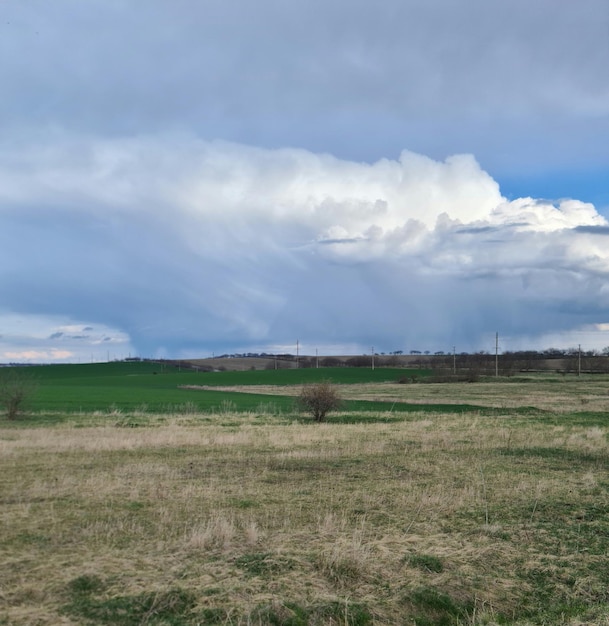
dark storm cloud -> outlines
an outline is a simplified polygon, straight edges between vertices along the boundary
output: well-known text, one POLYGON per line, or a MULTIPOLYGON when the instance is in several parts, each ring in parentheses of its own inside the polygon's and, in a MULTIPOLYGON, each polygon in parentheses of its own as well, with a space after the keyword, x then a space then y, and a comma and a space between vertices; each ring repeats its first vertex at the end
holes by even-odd
POLYGON ((150 1, 145 3, 60 0, 54 2, 9 0, 0 6, 0 81, 3 86, 0 114, 6 132, 20 126, 47 124, 97 133, 128 134, 182 128, 208 139, 218 138, 271 147, 296 146, 367 161, 398 154, 404 147, 440 158, 455 152, 474 152, 485 165, 507 172, 561 165, 581 169, 595 161, 609 165, 609 147, 597 137, 609 128, 609 89, 605 73, 609 58, 609 8, 604 0, 556 4, 553 0, 511 1, 390 0, 380 3, 336 0, 281 3, 273 1, 150 1))

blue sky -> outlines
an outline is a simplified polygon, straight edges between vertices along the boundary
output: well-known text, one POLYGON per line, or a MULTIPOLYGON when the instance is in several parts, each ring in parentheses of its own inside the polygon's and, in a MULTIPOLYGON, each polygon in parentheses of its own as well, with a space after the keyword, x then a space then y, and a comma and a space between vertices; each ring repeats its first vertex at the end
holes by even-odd
POLYGON ((582 345, 588 349, 609 346, 609 82, 609 5, 603 0, 556 4, 550 0, 419 0, 349 1, 149 0, 144 4, 123 0, 2 0, 0 10, 0 361, 85 361, 136 355, 182 357, 237 351, 294 351, 296 339, 310 353, 410 350, 492 350, 496 331, 504 350, 582 345))

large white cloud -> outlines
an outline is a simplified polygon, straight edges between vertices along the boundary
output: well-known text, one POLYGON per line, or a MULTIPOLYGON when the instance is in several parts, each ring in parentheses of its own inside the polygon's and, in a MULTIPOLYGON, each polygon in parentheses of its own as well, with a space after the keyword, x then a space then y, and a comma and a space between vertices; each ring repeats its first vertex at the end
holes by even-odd
MULTIPOLYGON (((308 346, 375 346, 379 349, 444 349, 456 343, 466 349, 483 349, 487 337, 498 329, 516 345, 519 339, 552 336, 605 323, 609 297, 609 226, 592 205, 570 199, 553 202, 525 198, 507 201, 494 180, 468 154, 437 161, 409 152, 368 165, 295 149, 267 150, 223 142, 205 142, 188 135, 165 135, 112 139, 56 134, 37 142, 0 143, 0 296, 8 314, 56 316, 106 330, 106 335, 120 337, 124 351, 138 350, 143 354, 198 354, 242 348, 290 344, 298 338, 308 346)), ((606 346, 608 341, 601 332, 593 341, 606 346)), ((83 344, 83 359, 91 348, 83 344)))

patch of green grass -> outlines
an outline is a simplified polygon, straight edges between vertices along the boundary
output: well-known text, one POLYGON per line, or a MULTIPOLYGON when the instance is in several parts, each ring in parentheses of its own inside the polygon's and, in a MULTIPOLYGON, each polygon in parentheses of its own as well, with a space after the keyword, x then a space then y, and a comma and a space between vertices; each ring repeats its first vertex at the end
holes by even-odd
POLYGON ((528 459, 533 459, 544 462, 558 469, 572 466, 574 463, 581 464, 606 464, 608 459, 607 455, 603 455, 577 450, 573 450, 563 447, 552 447, 533 446, 531 447, 519 447, 509 448, 498 451, 504 456, 510 456, 515 458, 528 459))
POLYGON ((407 411, 400 411, 399 409, 391 413, 387 413, 387 404, 381 411, 370 408, 369 411, 362 407, 363 402, 357 404, 357 409, 348 412, 337 414, 329 414, 326 418, 326 422, 332 424, 366 424, 383 423, 400 422, 405 420, 407 411))
POLYGON ((139 511, 148 507, 148 504, 144 502, 138 501, 131 501, 126 504, 126 508, 131 511, 139 511))
POLYGON ((590 589, 586 590, 585 597, 578 596, 574 589, 577 584, 577 578, 573 576, 571 568, 564 572, 553 567, 535 567, 519 573, 520 578, 531 590, 524 598, 519 612, 522 617, 527 617, 537 624, 565 624, 569 618, 579 618, 578 623, 597 623, 593 620, 589 621, 585 619, 581 621, 585 614, 593 609, 593 605, 600 607, 609 599, 605 589, 596 594, 590 589))
POLYGON ((107 597, 103 596, 104 583, 96 576, 80 576, 69 583, 70 602, 64 608, 66 613, 91 624, 108 624, 114 626, 139 626, 143 624, 170 626, 185 626, 193 623, 191 615, 196 602, 194 596, 191 592, 178 588, 156 592, 146 592, 130 596, 119 596, 107 597))
POLYGON ((26 531, 24 531, 17 534, 14 538, 15 543, 23 545, 38 546, 43 546, 51 544, 51 537, 45 534, 26 531))
POLYGON ((560 423, 563 424, 569 424, 574 426, 591 427, 606 427, 609 423, 609 414, 605 411, 588 411, 584 412, 576 412, 561 416, 560 423))
POLYGON ((565 412, 561 413, 550 411, 533 410, 530 417, 534 417, 537 422, 546 426, 560 426, 595 427, 606 427, 609 423, 609 413, 606 411, 565 412))
POLYGON ((275 575, 286 570, 292 569, 295 565, 289 559, 268 553, 249 553, 235 559, 235 565, 251 576, 261 576, 266 577, 275 575))
POLYGON ((333 601, 312 607, 311 613, 317 621, 311 623, 332 623, 353 626, 367 626, 373 623, 373 617, 368 608, 363 604, 346 600, 343 602, 333 601))
POLYGON ((415 403, 388 401, 346 400, 343 404, 343 409, 340 413, 328 415, 326 421, 330 423, 364 423, 401 421, 408 419, 407 414, 412 413, 441 414, 445 415, 449 414, 454 415, 473 413, 488 417, 503 416, 507 414, 517 416, 534 416, 540 413, 539 409, 532 407, 514 407, 507 409, 500 409, 480 405, 462 404, 415 403), (370 412, 383 413, 376 416, 365 415, 370 412))
POLYGON ((248 618, 247 623, 274 626, 306 626, 310 623, 308 611, 295 603, 285 602, 287 603, 276 603, 269 605, 263 605, 256 608, 248 618))
POLYGON ((373 616, 364 604, 347 601, 332 601, 304 607, 296 603, 290 602, 260 606, 248 618, 248 623, 264 625, 281 626, 329 626, 333 625, 340 626, 367 626, 373 623, 373 616))
POLYGON ((461 602, 454 599, 449 595, 431 587, 420 587, 406 596, 405 603, 411 606, 414 614, 413 621, 418 626, 454 626, 467 622, 471 614, 474 604, 461 602))
POLYGON ((93 593, 102 591, 105 587, 105 584, 99 576, 95 575, 83 575, 71 580, 68 585, 69 590, 76 596, 87 595, 93 593))
POLYGON ((443 571, 444 567, 441 559, 432 555, 419 554, 408 555, 405 560, 411 567, 415 567, 425 572, 434 573, 439 573, 443 571))
POLYGON ((257 500, 246 498, 234 498, 230 501, 236 508, 241 509, 248 509, 255 508, 259 506, 259 502, 257 500))

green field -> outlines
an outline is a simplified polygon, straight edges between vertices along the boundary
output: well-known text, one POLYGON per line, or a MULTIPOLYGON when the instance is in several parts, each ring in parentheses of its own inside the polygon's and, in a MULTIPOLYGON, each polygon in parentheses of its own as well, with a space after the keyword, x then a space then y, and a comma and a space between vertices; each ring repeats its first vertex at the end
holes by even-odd
MULTIPOLYGON (((36 381, 37 390, 28 406, 41 424, 75 419, 76 414, 87 415, 91 413, 127 414, 138 413, 140 422, 143 414, 178 414, 239 412, 280 413, 289 417, 297 410, 293 395, 304 385, 321 381, 328 381, 345 388, 344 407, 348 413, 333 417, 334 421, 366 421, 370 412, 388 412, 397 414, 406 412, 461 413, 474 410, 489 414, 496 414, 497 408, 491 405, 445 402, 410 403, 406 398, 350 399, 350 389, 359 385, 383 385, 401 387, 403 382, 424 381, 432 374, 431 370, 396 368, 321 368, 277 370, 216 372, 200 372, 152 362, 118 362, 112 363, 81 365, 56 365, 28 368, 27 375, 36 381), (256 393, 261 386, 274 386, 277 393, 256 393), (202 386, 206 389, 188 389, 194 386, 202 386), (241 388, 237 392, 230 388, 241 388)), ((531 413, 532 407, 514 408, 513 413, 531 413)))
POLYGON ((312 626, 414 625, 419 626, 609 624, 609 377, 564 377, 550 374, 468 383, 423 383, 428 373, 417 371, 416 383, 408 370, 329 369, 194 373, 147 363, 112 363, 97 365, 35 367, 29 372, 39 384, 28 413, 15 422, 0 422, 0 624, 20 626, 155 625, 189 626, 198 624, 312 626), (332 379, 346 403, 320 425, 295 409, 294 398, 303 383, 332 379), (204 385, 205 390, 181 389, 181 385, 204 385))
MULTIPOLYGON (((105 412, 180 413, 225 411, 227 406, 236 411, 257 411, 261 405, 274 405, 277 411, 292 412, 295 404, 292 397, 279 394, 234 393, 230 391, 194 390, 182 387, 197 385, 209 387, 254 387, 259 385, 292 386, 325 380, 344 385, 350 385, 367 382, 380 383, 395 383, 405 377, 424 377, 429 375, 429 370, 384 369, 334 368, 223 372, 197 372, 152 362, 116 362, 116 363, 81 365, 55 365, 27 368, 25 373, 36 381, 37 391, 29 405, 33 412, 68 416, 75 413, 105 412)), ((366 411, 386 409, 386 403, 375 401, 352 401, 347 404, 351 410, 366 411)), ((405 403, 395 403, 393 410, 413 410, 405 403)))

